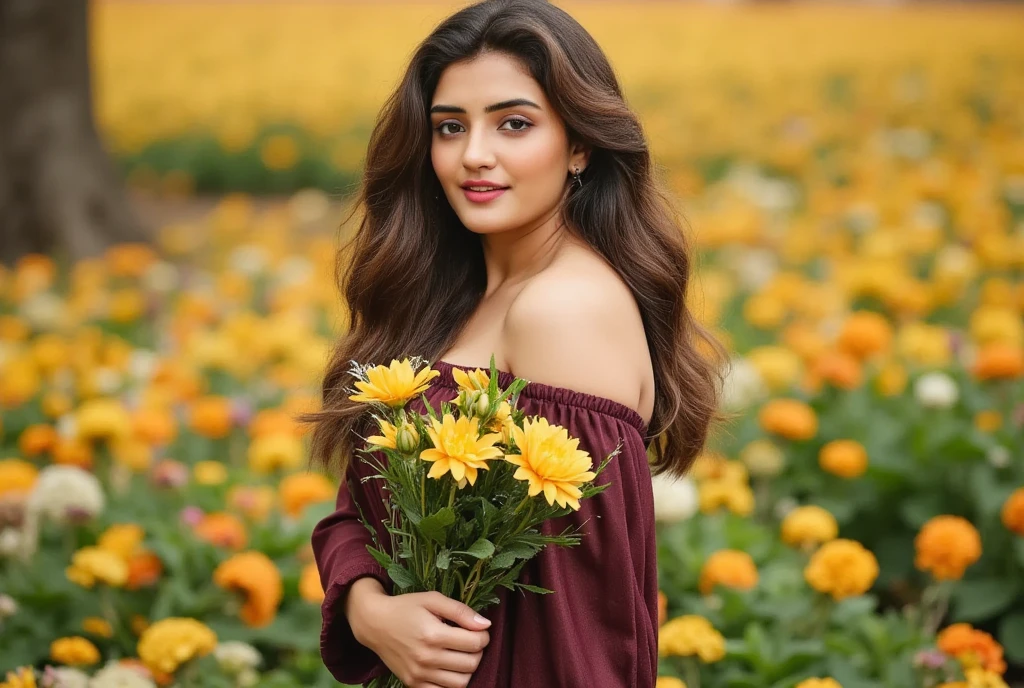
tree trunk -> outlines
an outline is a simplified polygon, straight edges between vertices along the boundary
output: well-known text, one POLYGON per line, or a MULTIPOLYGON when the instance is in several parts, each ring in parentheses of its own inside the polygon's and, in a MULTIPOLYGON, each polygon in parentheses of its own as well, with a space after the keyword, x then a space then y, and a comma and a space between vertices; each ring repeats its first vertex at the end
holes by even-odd
POLYGON ((0 0, 0 263, 9 263, 29 252, 66 255, 70 260, 96 255, 113 242, 148 240, 148 233, 134 213, 120 179, 97 134, 93 115, 88 44, 88 0, 0 0))

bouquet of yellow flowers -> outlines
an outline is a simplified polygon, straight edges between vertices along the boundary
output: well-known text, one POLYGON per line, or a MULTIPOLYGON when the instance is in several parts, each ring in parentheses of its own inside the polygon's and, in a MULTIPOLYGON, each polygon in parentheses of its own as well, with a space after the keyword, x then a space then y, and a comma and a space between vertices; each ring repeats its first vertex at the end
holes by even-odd
MULTIPOLYGON (((489 373, 480 369, 469 372, 453 369, 453 377, 461 389, 456 397, 434 409, 423 395, 426 415, 410 411, 406 404, 429 387, 429 381, 441 374, 416 357, 373 367, 352 363, 356 392, 350 399, 372 405, 381 434, 366 438, 367 445, 360 450, 376 472, 364 478, 385 480, 388 497, 386 527, 391 536, 390 549, 382 547, 374 528, 363 518, 375 541, 367 549, 393 580, 395 594, 438 591, 480 611, 498 602, 497 586, 545 594, 555 591, 517 582, 522 565, 548 545, 572 546, 580 543, 578 531, 545 536, 538 527, 545 521, 580 509, 580 501, 603 491, 609 484, 598 486, 592 482, 621 450, 621 444, 593 471, 592 459, 564 429, 539 416, 529 417, 515 407, 519 393, 529 382, 518 377, 505 389, 498 389, 498 376, 492 355, 489 373), (381 451, 388 461, 378 461, 373 454, 381 451)), ((402 685, 394 675, 375 681, 372 686, 387 688, 402 685)))

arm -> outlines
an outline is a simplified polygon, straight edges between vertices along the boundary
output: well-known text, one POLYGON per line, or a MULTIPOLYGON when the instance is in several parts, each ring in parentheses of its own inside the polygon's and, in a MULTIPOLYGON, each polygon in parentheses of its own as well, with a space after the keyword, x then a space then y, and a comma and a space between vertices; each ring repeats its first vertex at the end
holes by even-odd
POLYGON ((341 683, 354 684, 362 683, 384 672, 387 668, 374 652, 360 643, 349 621, 351 613, 358 611, 376 594, 387 594, 389 579, 386 572, 372 557, 365 546, 372 543, 371 535, 361 521, 349 480, 341 482, 334 512, 319 522, 312 533, 312 545, 326 595, 322 607, 323 621, 320 644, 323 661, 334 677, 341 683))

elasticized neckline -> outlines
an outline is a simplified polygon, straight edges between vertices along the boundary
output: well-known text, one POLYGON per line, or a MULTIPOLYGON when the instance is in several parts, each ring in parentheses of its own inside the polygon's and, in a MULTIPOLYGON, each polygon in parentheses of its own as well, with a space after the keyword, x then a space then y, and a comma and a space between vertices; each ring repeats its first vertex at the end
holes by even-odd
MULTIPOLYGON (((605 397, 566 388, 531 381, 521 392, 519 396, 575 406, 611 416, 628 424, 636 429, 646 444, 648 428, 641 415, 634 409, 620 402, 605 397)), ((442 374, 433 381, 454 389, 459 388, 452 375, 453 368, 470 371, 479 367, 451 363, 440 359, 431 365, 442 374)), ((513 382, 517 376, 508 371, 497 370, 499 387, 505 388, 513 382)))

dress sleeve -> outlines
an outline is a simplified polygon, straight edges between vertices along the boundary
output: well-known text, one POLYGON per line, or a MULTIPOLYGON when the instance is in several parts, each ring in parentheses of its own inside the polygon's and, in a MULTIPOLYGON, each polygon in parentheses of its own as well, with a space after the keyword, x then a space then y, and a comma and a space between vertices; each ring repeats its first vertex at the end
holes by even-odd
POLYGON ((373 651, 357 642, 340 603, 355 580, 365 576, 374 576, 390 595, 391 583, 387 573, 366 550, 366 545, 372 544, 371 534, 361 520, 356 498, 365 512, 374 513, 358 480, 360 462, 353 462, 348 479, 341 481, 336 502, 336 510, 317 524, 312 534, 311 542, 325 594, 322 606, 322 627, 320 639, 320 652, 326 667, 339 682, 347 684, 361 684, 384 673, 388 668, 373 651))
POLYGON ((514 596, 521 607, 512 642, 516 645, 512 657, 531 657, 532 666, 552 667, 554 673, 544 685, 569 687, 582 685, 654 687, 657 674, 657 603, 658 581, 652 483, 645 442, 637 423, 643 424, 631 409, 602 398, 561 390, 553 398, 520 398, 519 408, 530 415, 537 414, 566 428, 570 436, 580 438, 579 447, 590 453, 595 469, 622 439, 622 448, 595 481, 599 485, 611 483, 605 491, 582 501, 580 510, 542 524, 543 532, 553 534, 582 525, 580 544, 572 547, 548 547, 524 569, 534 584, 554 590, 553 594, 514 596))

